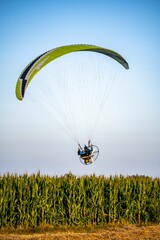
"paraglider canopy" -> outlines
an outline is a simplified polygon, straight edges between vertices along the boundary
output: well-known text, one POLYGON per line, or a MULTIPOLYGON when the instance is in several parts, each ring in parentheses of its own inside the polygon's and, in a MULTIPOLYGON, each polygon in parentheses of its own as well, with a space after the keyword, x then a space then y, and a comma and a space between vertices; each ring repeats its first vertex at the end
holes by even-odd
POLYGON ((112 58, 121 64, 125 69, 129 69, 129 66, 127 62, 121 55, 114 51, 101 47, 93 45, 81 44, 76 44, 74 45, 63 46, 56 48, 55 48, 42 54, 33 60, 23 71, 19 77, 19 78, 16 85, 16 97, 20 100, 24 99, 23 98, 28 85, 35 75, 46 65, 52 61, 66 54, 74 52, 83 51, 88 51, 95 52, 103 54, 112 58))

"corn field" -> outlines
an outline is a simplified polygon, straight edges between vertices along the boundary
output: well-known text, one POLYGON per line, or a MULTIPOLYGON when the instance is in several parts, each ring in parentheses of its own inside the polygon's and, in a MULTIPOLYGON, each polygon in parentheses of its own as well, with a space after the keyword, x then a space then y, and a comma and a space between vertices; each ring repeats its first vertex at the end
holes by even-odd
POLYGON ((160 179, 142 176, 132 176, 128 177, 120 176, 113 176, 109 177, 92 175, 79 177, 70 173, 63 176, 56 176, 52 177, 38 173, 33 175, 23 174, 25 175, 7 174, 0 176, 0 227, 34 227, 47 224, 55 226, 83 226, 102 225, 108 223, 122 222, 142 224, 143 223, 160 223, 160 179))

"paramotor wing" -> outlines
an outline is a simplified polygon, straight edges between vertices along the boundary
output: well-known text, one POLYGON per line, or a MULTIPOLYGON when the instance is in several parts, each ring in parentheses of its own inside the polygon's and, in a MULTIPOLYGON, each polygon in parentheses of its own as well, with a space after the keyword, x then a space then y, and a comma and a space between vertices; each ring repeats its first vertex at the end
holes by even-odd
POLYGON ((22 72, 17 82, 16 87, 16 97, 20 100, 24 99, 25 92, 30 82, 37 73, 46 65, 52 61, 66 54, 72 53, 73 52, 84 51, 88 51, 95 52, 103 54, 112 58, 121 64, 125 69, 129 69, 129 66, 127 62, 121 55, 114 51, 101 47, 93 45, 81 44, 76 44, 74 45, 62 46, 48 51, 42 54, 36 58, 30 63, 28 65, 22 72))

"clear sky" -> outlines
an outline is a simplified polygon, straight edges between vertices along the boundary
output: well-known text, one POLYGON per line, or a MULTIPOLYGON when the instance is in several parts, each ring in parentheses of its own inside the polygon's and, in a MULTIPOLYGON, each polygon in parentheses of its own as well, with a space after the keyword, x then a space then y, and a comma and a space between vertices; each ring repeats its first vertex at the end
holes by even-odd
POLYGON ((94 0, 52 0, 40 1, 1 0, 0 4, 1 56, 0 63, 1 67, 0 76, 0 110, 1 114, 0 123, 0 173, 22 173, 26 172, 31 173, 39 171, 48 174, 64 174, 70 172, 80 175, 93 173, 106 175, 123 174, 142 174, 155 177, 160 175, 160 79, 159 75, 160 35, 160 0, 154 0, 94 0), (121 88, 117 99, 99 124, 93 140, 100 147, 100 155, 96 162, 89 166, 83 166, 79 161, 76 153, 77 145, 66 134, 56 120, 50 124, 35 111, 31 110, 29 105, 18 101, 15 96, 15 88, 16 82, 23 68, 33 59, 45 51, 59 46, 80 43, 93 44, 118 51, 128 61, 130 68, 127 73, 126 78, 121 88))

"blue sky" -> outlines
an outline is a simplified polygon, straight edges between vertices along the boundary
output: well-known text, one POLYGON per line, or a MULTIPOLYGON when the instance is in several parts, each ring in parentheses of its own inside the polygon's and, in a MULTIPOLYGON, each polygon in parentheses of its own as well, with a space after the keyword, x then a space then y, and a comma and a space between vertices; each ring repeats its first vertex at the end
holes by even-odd
POLYGON ((120 174, 142 174, 159 177, 160 169, 160 90, 159 69, 160 39, 160 1, 152 0, 117 1, 99 0, 92 1, 88 0, 74 1, 70 0, 36 1, 3 0, 0 4, 1 51, 2 57, 0 61, 1 66, 0 79, 1 97, 0 106, 1 115, 0 124, 1 131, 0 140, 0 173, 11 172, 22 173, 26 172, 31 173, 39 170, 43 173, 51 174, 64 174, 70 171, 76 174, 89 174, 93 173, 109 175, 120 174), (116 51, 126 58, 130 67, 117 99, 102 120, 95 134, 94 139, 100 149, 100 155, 95 163, 87 167, 80 164, 76 155, 77 147, 73 141, 67 136, 59 124, 53 120, 53 126, 49 124, 35 112, 32 111, 28 105, 18 101, 15 96, 15 85, 18 77, 25 66, 34 58, 46 51, 55 47, 75 43, 83 43, 99 45, 116 51))

